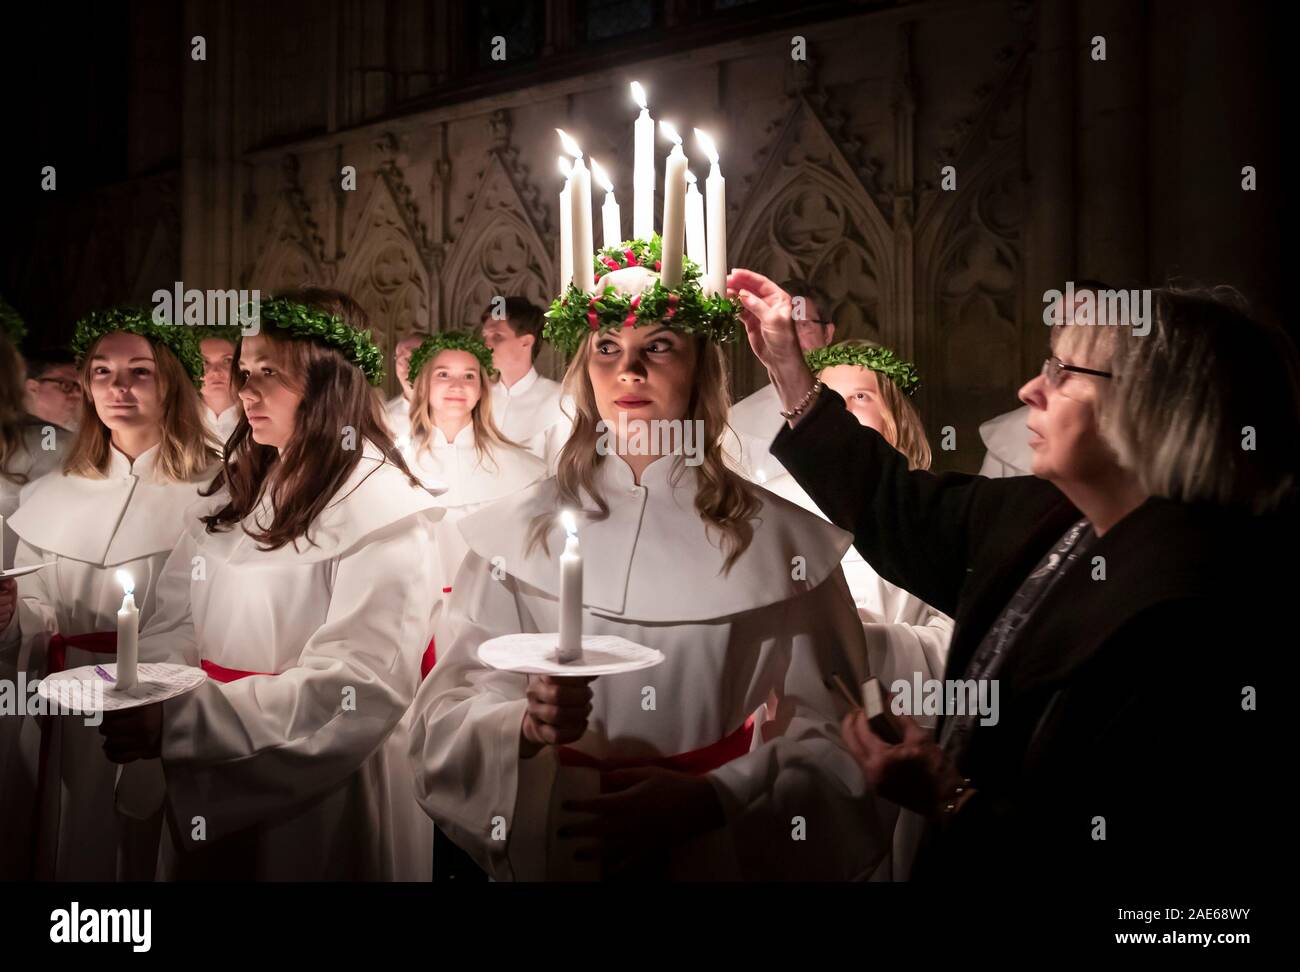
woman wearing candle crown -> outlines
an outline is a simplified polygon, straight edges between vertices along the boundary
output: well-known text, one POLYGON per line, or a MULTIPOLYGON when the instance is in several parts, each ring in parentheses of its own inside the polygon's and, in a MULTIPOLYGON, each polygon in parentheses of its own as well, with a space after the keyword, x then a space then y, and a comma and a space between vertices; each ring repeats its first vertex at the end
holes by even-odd
MULTIPOLYGON (((951 618, 906 591, 884 580, 852 546, 842 560, 843 569, 863 624, 870 673, 888 690, 898 679, 912 687, 915 679, 942 678, 954 623, 951 618)), ((932 458, 922 421, 910 398, 920 381, 914 365, 898 358, 889 348, 855 338, 806 352, 804 356, 811 371, 844 399, 847 409, 860 424, 877 430, 888 443, 907 458, 909 469, 928 469, 932 458)), ((902 810, 896 828, 889 866, 880 868, 875 878, 901 880, 908 875, 924 822, 919 816, 902 810)), ((762 482, 763 487, 820 516, 825 515, 788 471, 762 482)), ((764 733, 780 731, 785 714, 768 707, 764 733)), ((935 716, 913 711, 920 725, 931 727, 935 716)))
MULTIPOLYGON (((154 615, 159 572, 187 522, 185 512, 212 475, 216 458, 203 426, 196 387, 204 368, 191 329, 154 325, 147 310, 117 309, 93 313, 77 323, 72 345, 81 370, 83 401, 81 425, 61 470, 24 486, 18 511, 8 522, 18 537, 15 565, 48 562, 51 566, 18 578, 19 607, 0 637, 0 650, 32 679, 59 670, 115 661, 117 612, 124 598, 119 573, 129 574, 142 622, 154 615)), ((33 846, 35 874, 48 879, 112 880, 118 875, 118 851, 151 859, 157 850, 135 826, 114 816, 115 768, 104 756, 98 733, 81 718, 69 715, 45 720, 39 758, 38 839, 33 846)), ((31 796, 6 787, 0 794, 4 821, 32 820, 31 796)), ((23 728, 29 753, 37 724, 29 719, 23 728)), ((28 829, 4 830, 6 842, 28 829)))
MULTIPOLYGON (((258 334, 241 338, 235 379, 243 411, 219 473, 162 572, 157 614, 140 635, 140 659, 203 666, 210 678, 183 697, 105 717, 105 750, 116 763, 161 756, 167 810, 160 875, 173 878, 316 879, 428 878, 433 831, 415 803, 400 721, 414 694, 437 603, 436 498, 416 482, 385 428, 374 387, 382 381, 382 354, 371 340, 364 313, 349 297, 336 291, 306 290, 261 302, 258 334)), ((164 799, 162 791, 129 809, 143 815, 164 799)), ((127 767, 123 776, 157 771, 153 761, 127 767)))
POLYGON ((719 446, 729 402, 720 342, 735 333, 735 307, 723 297, 704 298, 692 279, 668 292, 649 268, 658 259, 657 240, 604 251, 611 263, 636 262, 597 280, 598 304, 574 287, 552 305, 547 338, 573 354, 564 384, 576 403, 575 431, 560 455, 557 475, 462 522, 469 550, 448 606, 450 641, 412 707, 412 755, 420 801, 439 826, 496 879, 657 874, 675 877, 859 877, 873 870, 889 839, 873 827, 874 807, 836 733, 848 705, 822 683, 832 670, 854 684, 863 635, 839 565, 849 539, 832 525, 748 484, 725 466, 719 446), (667 659, 656 668, 593 680, 526 677, 486 669, 475 652, 489 638, 509 633, 557 631, 563 510, 575 511, 585 579, 582 615, 586 635, 616 635, 661 650, 667 659), (669 455, 635 423, 657 419, 702 426, 701 452, 669 455), (760 745, 749 717, 774 690, 795 709, 785 735, 760 745))
POLYGON ((447 512, 438 525, 438 542, 442 563, 442 589, 449 594, 456 573, 467 551, 457 525, 466 515, 522 489, 546 476, 545 462, 503 437, 493 418, 489 381, 496 376, 490 349, 473 334, 452 331, 427 336, 410 356, 409 377, 413 392, 410 414, 410 443, 405 452, 415 474, 425 483, 445 486, 437 501, 447 512))

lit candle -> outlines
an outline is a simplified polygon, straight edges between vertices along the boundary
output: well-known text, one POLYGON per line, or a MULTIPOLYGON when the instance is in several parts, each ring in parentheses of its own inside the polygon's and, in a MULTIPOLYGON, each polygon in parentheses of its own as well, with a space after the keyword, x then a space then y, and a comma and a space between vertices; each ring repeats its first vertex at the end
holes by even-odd
POLYGON ((718 154, 715 143, 705 132, 695 129, 695 135, 711 166, 706 182, 707 224, 707 274, 703 287, 705 294, 724 294, 727 268, 726 259, 726 220, 725 181, 720 172, 718 154))
POLYGON ((660 124, 662 133, 675 143, 666 163, 664 187, 664 202, 662 227, 661 280, 664 287, 670 288, 678 286, 682 280, 682 261, 685 230, 685 206, 687 159, 682 150, 681 138, 669 123, 662 120, 660 124))
POLYGON ((124 591, 124 596, 121 607, 117 615, 117 674, 115 688, 119 690, 128 690, 135 687, 137 680, 139 613, 133 598, 134 580, 126 570, 118 570, 116 576, 124 591))
POLYGON ((571 168, 567 158, 560 156, 559 161, 559 168, 566 181, 560 196, 560 291, 566 290, 573 277, 572 262, 573 253, 572 249, 571 168))
POLYGON ((633 238, 649 241, 654 232, 653 203, 655 179, 654 144, 654 124, 649 114, 644 88, 635 80, 631 84, 632 97, 641 110, 634 126, 634 201, 633 238))
POLYGON ((604 170, 593 157, 592 162, 592 175, 605 191, 606 194, 602 208, 604 247, 617 247, 622 241, 620 225, 620 210, 615 197, 613 184, 604 170))
POLYGON ((688 169, 686 173, 687 185, 686 208, 686 244, 688 257, 700 267, 701 281, 707 272, 705 223, 704 216, 704 199, 697 187, 697 179, 688 169))
POLYGON ((583 566, 576 529, 576 520, 572 511, 566 510, 561 513, 561 521, 566 533, 565 547, 561 555, 559 630, 559 643, 557 659, 561 664, 582 661, 582 632, 583 566))
POLYGON ((573 282, 579 289, 589 292, 595 289, 591 201, 591 187, 590 174, 584 162, 581 150, 575 141, 562 130, 557 129, 565 148, 574 158, 570 182, 572 196, 571 201, 573 253, 573 282))

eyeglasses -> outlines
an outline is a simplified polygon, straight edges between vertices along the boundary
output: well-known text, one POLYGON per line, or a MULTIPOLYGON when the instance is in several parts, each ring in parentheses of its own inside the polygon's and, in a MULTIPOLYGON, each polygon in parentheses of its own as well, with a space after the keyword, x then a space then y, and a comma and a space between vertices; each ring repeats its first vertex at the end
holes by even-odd
POLYGON ((79 391, 79 384, 71 380, 43 377, 34 380, 41 383, 52 383, 57 385, 62 393, 66 395, 71 395, 79 391))
POLYGON ((1057 389, 1064 381, 1067 373, 1074 373, 1109 379, 1114 377, 1114 373, 1065 364, 1059 358, 1052 356, 1044 361, 1041 373, 1049 389, 1057 389))

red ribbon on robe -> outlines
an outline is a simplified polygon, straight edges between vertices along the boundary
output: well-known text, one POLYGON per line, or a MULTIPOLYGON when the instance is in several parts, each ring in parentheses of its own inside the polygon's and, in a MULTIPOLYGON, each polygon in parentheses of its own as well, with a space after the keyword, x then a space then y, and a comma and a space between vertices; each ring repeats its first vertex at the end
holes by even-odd
POLYGON ((663 757, 647 757, 599 759, 567 746, 559 746, 557 754, 561 765, 594 769, 604 772, 621 769, 655 767, 696 775, 703 775, 747 753, 751 746, 755 720, 752 714, 739 729, 713 744, 681 754, 663 757))
POLYGON ((66 652, 69 647, 77 648, 88 652, 115 656, 117 649, 117 631, 99 631, 67 636, 60 633, 53 634, 48 641, 48 673, 53 674, 64 671, 66 667, 66 652))
MULTIPOLYGON (((436 663, 436 653, 435 638, 431 636, 421 659, 421 680, 425 679, 436 663)), ((453 587, 443 587, 441 592, 445 595, 451 593, 453 587)))
POLYGON ((276 673, 268 673, 238 670, 226 668, 203 658, 200 664, 202 669, 214 680, 223 683, 229 683, 247 677, 257 675, 272 675, 276 673))

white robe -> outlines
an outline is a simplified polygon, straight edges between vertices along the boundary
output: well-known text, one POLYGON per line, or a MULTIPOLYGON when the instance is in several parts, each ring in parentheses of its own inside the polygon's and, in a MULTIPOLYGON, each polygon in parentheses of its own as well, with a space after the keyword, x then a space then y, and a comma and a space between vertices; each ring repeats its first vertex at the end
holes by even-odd
MULTIPOLYGON (((709 773, 728 823, 672 851, 669 870, 674 878, 856 878, 868 875, 887 851, 888 833, 880 828, 862 773, 842 743, 839 726, 847 704, 822 681, 833 670, 854 681, 864 650, 860 625, 838 563, 850 540, 848 534, 766 493, 752 544, 726 577, 719 575, 723 555, 693 508, 698 473, 684 465, 674 486, 672 457, 651 463, 638 486, 624 461, 609 456, 597 468, 611 516, 599 521, 580 513, 578 533, 584 559, 584 632, 617 635, 661 650, 667 659, 654 669, 597 679, 587 732, 573 747, 600 759, 675 755, 709 746, 738 730, 774 690, 793 710, 785 734, 754 749, 709 773), (795 815, 805 819, 807 840, 792 840, 795 815), (654 688, 655 707, 646 708, 647 688, 654 688)), ((556 514, 556 481, 552 478, 461 523, 470 550, 448 607, 452 643, 420 690, 412 710, 412 756, 420 801, 442 829, 495 878, 524 880, 594 875, 568 861, 573 844, 553 835, 572 816, 559 812, 560 799, 597 792, 597 771, 558 764, 554 746, 522 761, 518 752, 527 677, 488 670, 476 657, 477 647, 491 637, 514 632, 556 632, 558 625, 558 555, 563 545, 558 524, 549 534, 549 553, 527 547, 527 528, 536 514, 556 514)))
POLYGON ((384 404, 384 416, 392 436, 399 446, 410 437, 409 402, 403 395, 399 394, 384 404))
POLYGON ((218 415, 206 403, 201 403, 201 412, 205 426, 222 446, 237 427, 242 411, 238 400, 218 415))
MULTIPOLYGON (((917 674, 922 680, 943 679, 954 622, 950 617, 881 577, 853 546, 844 555, 842 566, 861 619, 867 651, 869 673, 879 679, 887 693, 898 678, 911 684, 917 674)), ((910 873, 925 821, 915 814, 900 808, 891 854, 873 876, 873 880, 905 880, 910 873)), ((826 516, 788 472, 767 481, 763 487, 815 514, 826 516)), ((932 727, 936 719, 919 714, 913 716, 922 726, 932 727)))
POLYGON ((500 379, 490 385, 493 421, 505 437, 517 443, 544 461, 548 469, 553 470, 559 453, 571 433, 573 408, 563 397, 561 384, 540 375, 533 367, 509 389, 500 379))
MULTIPOLYGON (((29 484, 21 493, 19 511, 8 521, 21 539, 15 560, 18 566, 46 562, 53 565, 19 578, 19 606, 11 623, 0 635, 0 656, 32 679, 47 674, 49 637, 57 632, 65 636, 116 630, 116 616, 124 595, 115 573, 122 568, 131 574, 142 626, 155 611, 156 583, 163 564, 187 524, 186 512, 216 470, 212 468, 188 483, 167 481, 156 469, 157 445, 130 462, 119 450, 111 449, 107 478, 93 479, 54 473, 29 484)), ((66 715, 49 720, 46 786, 40 796, 37 876, 62 880, 113 880, 118 874, 118 852, 125 822, 115 820, 113 790, 117 767, 104 756, 99 730, 78 716, 66 715)), ((30 770, 33 791, 39 739, 37 721, 23 719, 18 757, 30 770)), ((114 660, 110 656, 68 648, 65 669, 114 660)), ((25 812, 17 795, 4 799, 5 816, 25 812)))
POLYGON ((28 484, 46 474, 59 468, 71 444, 75 434, 60 427, 29 416, 23 427, 23 448, 12 456, 0 476, 0 515, 6 519, 0 549, 0 569, 7 569, 13 566, 17 543, 17 538, 8 521, 18 508, 21 490, 28 484), (17 481, 10 476, 22 479, 17 481))
POLYGON ((1030 434, 1026 425, 1030 411, 1027 405, 994 418, 982 424, 979 430, 981 438, 988 450, 980 470, 980 475, 997 478, 1032 475, 1033 452, 1029 445, 1030 434))
POLYGON ((736 456, 738 470, 749 479, 761 483, 786 473, 785 469, 770 452, 771 443, 786 421, 781 415, 782 404, 774 386, 770 383, 732 405, 727 422, 740 442, 737 450, 735 440, 728 438, 728 452, 736 456))
MULTIPOLYGON (((442 514, 432 493, 415 487, 367 441, 360 464, 308 530, 310 539, 272 551, 260 550, 241 527, 210 534, 197 521, 176 546, 160 580, 158 613, 140 636, 141 659, 198 665, 203 661, 254 675, 225 683, 210 678, 192 693, 165 704, 161 754, 168 816, 159 873, 166 878, 225 876, 266 880, 380 879, 427 880, 431 877, 432 827, 415 802, 401 722, 418 685, 420 659, 431 634, 438 602, 435 524, 442 514), (207 832, 196 840, 195 820, 202 817, 207 832)), ((135 802, 148 785, 136 780, 129 811, 142 817, 152 809, 147 801, 135 802)), ((128 766, 137 773, 156 772, 156 760, 128 766)), ((253 515, 269 525, 271 511, 265 502, 253 515)))
POLYGON ((428 449, 412 443, 403 451, 413 472, 428 487, 442 487, 437 503, 447 511, 437 526, 437 537, 442 569, 440 585, 444 593, 450 593, 457 572, 468 550, 459 528, 460 521, 470 514, 528 487, 546 476, 546 464, 530 452, 515 446, 494 446, 490 458, 480 459, 476 449, 476 438, 472 424, 467 424, 450 444, 441 429, 435 428, 428 449))

